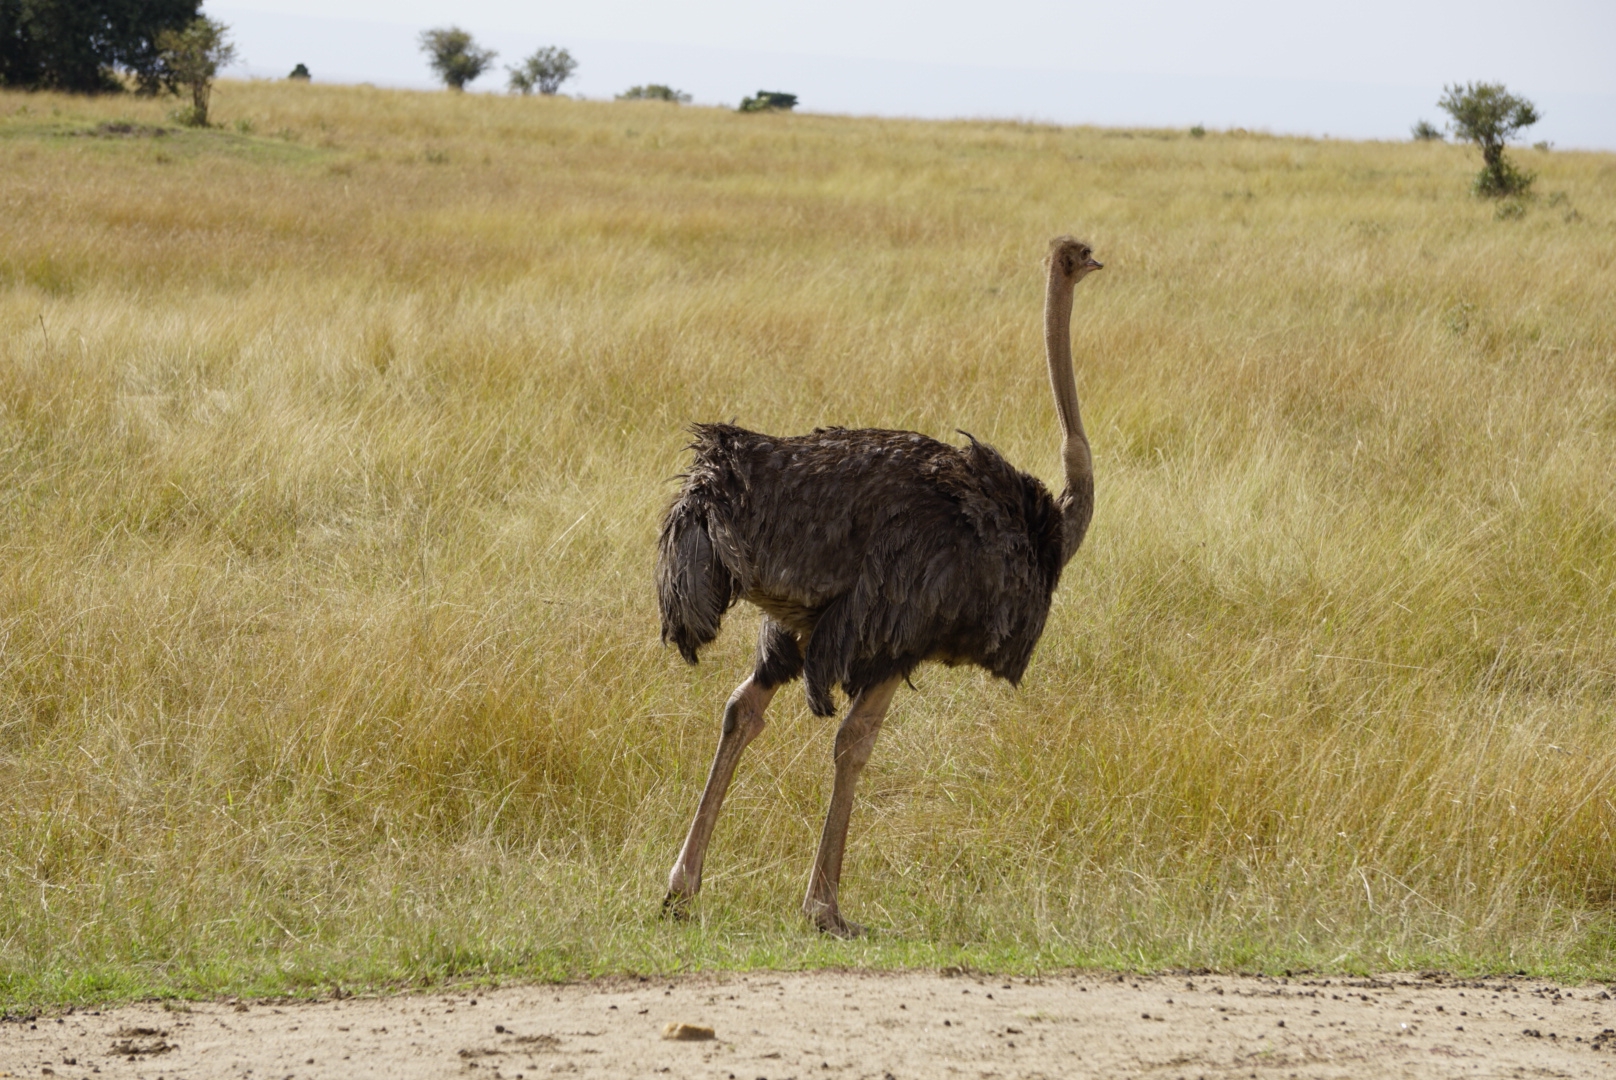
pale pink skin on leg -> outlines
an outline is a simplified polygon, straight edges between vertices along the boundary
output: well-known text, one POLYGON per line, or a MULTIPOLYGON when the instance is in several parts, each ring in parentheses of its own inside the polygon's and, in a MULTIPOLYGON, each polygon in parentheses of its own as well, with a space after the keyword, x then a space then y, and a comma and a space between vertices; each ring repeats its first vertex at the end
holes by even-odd
POLYGON ((696 813, 682 849, 670 873, 668 893, 664 901, 664 909, 677 914, 700 890, 704 859, 723 801, 742 753, 765 726, 764 713, 775 692, 775 688, 763 688, 748 677, 732 694, 725 708, 721 738, 696 813))
POLYGON ((835 769, 833 791, 803 908, 805 914, 821 931, 841 937, 859 936, 864 928, 844 920, 839 911, 838 892, 848 828, 858 779, 873 750, 882 722, 901 679, 895 678, 862 692, 852 701, 848 714, 836 733, 834 753, 835 769))
MULTIPOLYGON (((839 912, 838 891, 857 779, 872 753, 881 724, 901 679, 895 678, 863 692, 854 699, 835 737, 833 791, 803 908, 808 918, 822 931, 842 937, 858 936, 864 929, 845 920, 839 912)), ((742 753, 765 726, 764 714, 776 688, 763 688, 749 678, 733 693, 726 707, 720 742, 689 833, 670 874, 664 910, 678 916, 700 890, 703 862, 723 801, 742 753)))

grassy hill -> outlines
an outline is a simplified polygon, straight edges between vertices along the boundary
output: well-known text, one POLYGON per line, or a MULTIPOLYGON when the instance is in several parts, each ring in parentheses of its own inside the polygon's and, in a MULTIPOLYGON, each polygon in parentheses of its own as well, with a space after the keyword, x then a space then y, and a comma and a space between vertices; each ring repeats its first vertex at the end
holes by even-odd
POLYGON ((930 123, 262 83, 221 85, 214 131, 176 129, 162 100, 0 95, 0 1002, 749 965, 853 964, 1515 970, 1616 975, 1616 156, 1520 151, 1540 196, 1507 212, 1467 194, 1477 156, 1462 147, 974 123, 930 123), (1066 230, 1089 239, 1108 268, 1080 286, 1073 344, 1098 474, 1098 511, 1020 692, 971 671, 925 668, 897 698, 856 807, 842 904, 877 933, 853 944, 821 939, 796 914, 829 790, 831 731, 788 689, 739 770, 692 925, 662 923, 656 909, 713 748, 722 701, 749 669, 756 614, 739 608, 699 669, 659 645, 651 573, 655 532, 693 420, 726 419, 784 434, 831 423, 972 432, 1047 481, 1058 476, 1057 430, 1041 354, 1042 251, 1066 230))

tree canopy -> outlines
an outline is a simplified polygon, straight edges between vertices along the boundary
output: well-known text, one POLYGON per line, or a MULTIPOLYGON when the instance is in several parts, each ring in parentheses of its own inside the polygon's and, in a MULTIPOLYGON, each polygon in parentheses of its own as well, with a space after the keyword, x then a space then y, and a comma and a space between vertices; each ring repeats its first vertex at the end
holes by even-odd
POLYGON ((452 26, 423 31, 419 38, 422 51, 427 53, 430 65, 448 88, 460 90, 483 74, 492 64, 497 55, 495 51, 479 47, 470 34, 459 27, 452 26))
POLYGON ((1452 117, 1451 129, 1458 138, 1474 143, 1483 151, 1484 167, 1475 179, 1475 191, 1480 195, 1501 196, 1525 192, 1533 182, 1532 174, 1519 171, 1504 155, 1505 143, 1525 128, 1537 123, 1542 118, 1531 101, 1508 92, 1502 83, 1471 83, 1448 86, 1438 105, 1452 117))
POLYGON ((157 37, 162 31, 182 29, 198 16, 201 0, 0 0, 0 84, 29 88, 87 92, 117 91, 123 88, 116 76, 122 71, 133 75, 143 90, 156 91, 162 83, 157 37))
POLYGON ((561 85, 573 76, 577 69, 577 62, 565 48, 546 46, 537 50, 516 67, 508 67, 510 90, 527 96, 535 90, 547 96, 557 93, 561 85))

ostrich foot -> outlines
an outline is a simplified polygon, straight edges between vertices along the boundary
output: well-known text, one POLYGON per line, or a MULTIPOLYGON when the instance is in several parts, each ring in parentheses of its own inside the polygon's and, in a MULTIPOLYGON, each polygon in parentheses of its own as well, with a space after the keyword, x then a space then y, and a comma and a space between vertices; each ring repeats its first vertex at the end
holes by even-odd
POLYGON ((866 928, 859 924, 848 921, 838 915, 833 917, 816 920, 816 925, 821 932, 830 936, 848 940, 865 936, 867 932, 866 928))
POLYGON ((850 939, 865 936, 867 932, 865 926, 845 920, 836 909, 822 909, 816 912, 808 912, 809 916, 818 930, 826 935, 843 939, 850 939))
POLYGON ((674 892, 670 890, 663 899, 660 910, 661 917, 674 922, 688 922, 693 918, 690 909, 692 897, 688 895, 674 892))

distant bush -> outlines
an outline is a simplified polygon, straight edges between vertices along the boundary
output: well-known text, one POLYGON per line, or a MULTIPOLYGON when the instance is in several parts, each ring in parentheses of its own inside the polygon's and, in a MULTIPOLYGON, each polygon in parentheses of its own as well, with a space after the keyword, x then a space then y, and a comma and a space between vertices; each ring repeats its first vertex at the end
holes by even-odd
POLYGON ((634 86, 617 96, 617 100, 656 100, 682 104, 692 101, 691 95, 663 84, 648 84, 641 86, 634 86))
POLYGON ((1199 124, 1192 126, 1189 130, 1189 134, 1195 138, 1203 138, 1206 134, 1206 130, 1204 126, 1199 124))
POLYGON ((1536 177, 1536 173, 1518 168, 1509 158, 1502 158, 1496 166, 1486 167, 1476 175, 1472 183, 1472 191, 1476 196, 1489 198, 1499 198, 1528 195, 1536 177))
POLYGON ((299 62, 287 77, 289 79, 311 81, 311 73, 304 63, 299 62))
POLYGON ((162 31, 156 39, 163 81, 174 92, 189 90, 192 100, 191 107, 176 118, 192 126, 207 127, 212 83, 220 68, 230 65, 235 56, 235 45, 228 40, 228 26, 204 16, 199 16, 183 29, 162 31))
POLYGON ((1422 118, 1411 129, 1412 138, 1416 141, 1445 141, 1445 136, 1442 130, 1422 118))
POLYGON ((423 31, 419 39, 422 51, 427 53, 430 65, 447 87, 462 92, 465 85, 477 79, 492 65, 498 53, 478 47, 469 33, 456 26, 423 31))
POLYGON ((517 67, 508 67, 509 76, 508 85, 510 90, 525 96, 536 90, 542 95, 549 96, 556 94, 562 84, 572 77, 577 69, 578 64, 566 49, 551 46, 540 48, 517 67))
POLYGON ((1517 169, 1504 154, 1505 142, 1520 131, 1538 122, 1541 117, 1530 101, 1509 93, 1502 84, 1474 83, 1447 87, 1438 105, 1453 118, 1452 129, 1457 137, 1475 144, 1482 150, 1484 165, 1473 181, 1473 192, 1479 196, 1499 198, 1527 193, 1534 179, 1534 174, 1517 169))
POLYGON ((1547 205, 1552 208, 1559 207, 1563 208, 1562 213, 1562 220, 1568 224, 1572 224, 1581 220, 1581 215, 1570 203, 1568 194, 1563 191, 1551 193, 1547 205))
POLYGON ((796 95, 784 92, 759 90, 755 96, 743 98, 738 111, 743 112, 770 111, 790 111, 797 105, 798 99, 796 95))

